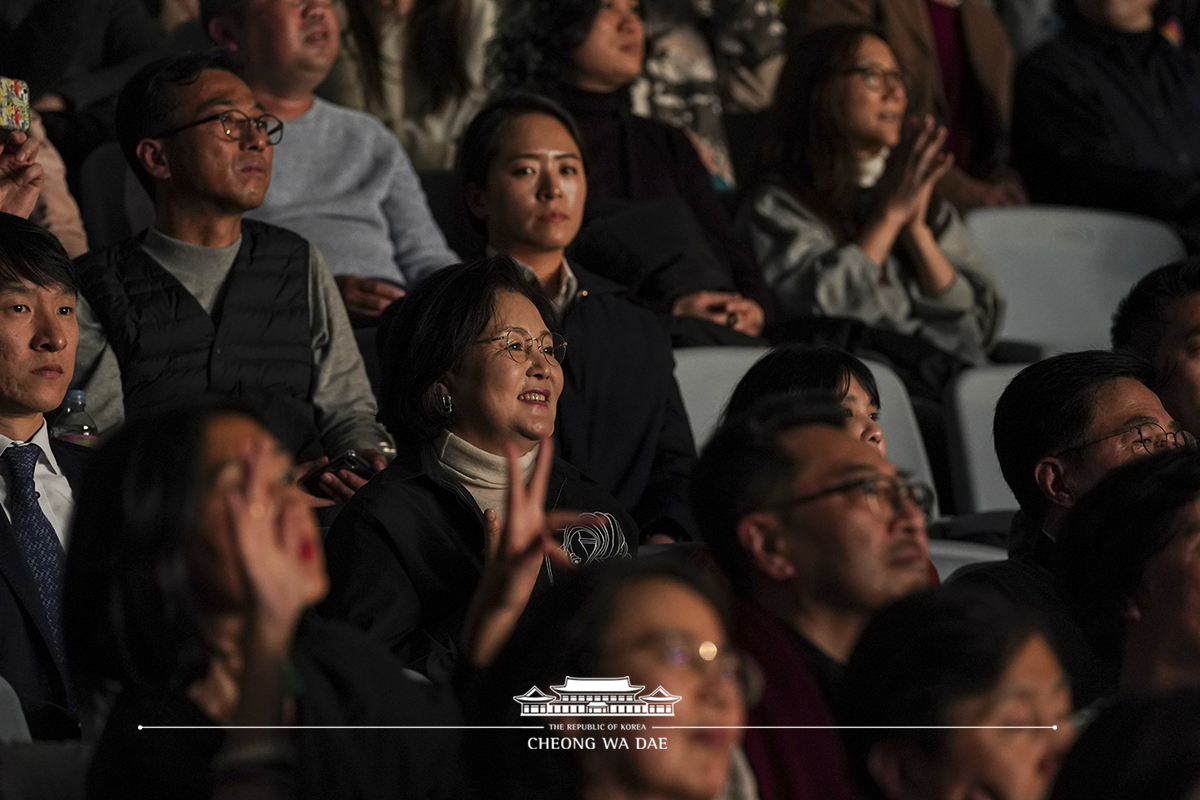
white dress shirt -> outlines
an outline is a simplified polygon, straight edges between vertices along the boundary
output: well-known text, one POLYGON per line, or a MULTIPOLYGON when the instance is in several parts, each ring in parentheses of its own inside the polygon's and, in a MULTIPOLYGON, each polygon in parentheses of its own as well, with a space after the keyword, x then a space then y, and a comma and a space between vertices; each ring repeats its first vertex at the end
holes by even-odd
MULTIPOLYGON (((68 531, 73 509, 73 495, 68 480, 60 468, 51 449, 47 423, 43 422, 42 426, 29 441, 40 446, 41 453, 35 466, 34 475, 35 490, 39 493, 39 505, 54 529, 65 551, 68 531)), ((6 464, 0 460, 0 503, 10 524, 12 520, 9 495, 10 475, 6 464)), ((0 453, 14 444, 14 440, 0 434, 0 453)), ((22 446, 25 442, 15 442, 16 446, 22 446)))

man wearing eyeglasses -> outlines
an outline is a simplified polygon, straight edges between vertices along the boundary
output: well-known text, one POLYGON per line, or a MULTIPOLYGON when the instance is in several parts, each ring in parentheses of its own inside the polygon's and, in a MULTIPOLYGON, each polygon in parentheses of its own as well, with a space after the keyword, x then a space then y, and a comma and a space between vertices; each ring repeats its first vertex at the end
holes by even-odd
MULTIPOLYGON (((742 600, 734 629, 738 646, 748 651, 765 671, 764 700, 749 714, 752 726, 829 725, 844 665, 872 613, 930 582, 925 516, 933 500, 930 488, 907 480, 873 447, 845 431, 845 413, 837 403, 780 395, 761 401, 746 414, 723 425, 706 447, 693 474, 693 509, 706 542, 742 600)), ((751 730, 744 745, 756 773, 762 797, 844 797, 848 791, 839 742, 810 732, 751 730)))
MULTIPOLYGON (((376 406, 357 346, 334 281, 315 246, 292 232, 242 218, 244 213, 260 204, 271 180, 273 146, 282 134, 282 122, 264 111, 223 55, 211 53, 182 55, 154 62, 130 79, 118 102, 118 132, 125 157, 155 200, 155 226, 107 250, 90 253, 81 259, 80 338, 75 381, 88 391, 88 408, 104 430, 171 403, 209 397, 253 407, 300 460, 335 457, 353 448, 382 470, 391 440, 374 419, 376 406)), ((347 499, 365 481, 345 470, 324 475, 320 488, 332 499, 347 499)))
POLYGON ((1003 475, 1020 506, 1009 535, 1009 559, 970 570, 953 580, 991 589, 1040 615, 1071 679, 1077 705, 1085 705, 1111 691, 1115 677, 1114 668, 1097 657, 1061 597, 1053 576, 1057 537, 1071 508, 1111 470, 1133 459, 1191 444, 1192 440, 1169 415, 1153 391, 1154 372, 1150 365, 1135 356, 1105 351, 1086 351, 1055 356, 1027 367, 1012 380, 997 402, 993 428, 996 451, 1003 475))
POLYGON ((289 134, 276 151, 275 176, 263 204, 247 216, 302 233, 322 250, 338 283, 347 307, 360 323, 376 316, 428 272, 461 260, 449 248, 428 207, 419 181, 396 136, 372 115, 333 104, 315 96, 313 90, 327 78, 338 53, 340 35, 338 19, 330 0, 203 0, 201 14, 210 37, 245 63, 245 79, 262 107, 286 121, 289 134))

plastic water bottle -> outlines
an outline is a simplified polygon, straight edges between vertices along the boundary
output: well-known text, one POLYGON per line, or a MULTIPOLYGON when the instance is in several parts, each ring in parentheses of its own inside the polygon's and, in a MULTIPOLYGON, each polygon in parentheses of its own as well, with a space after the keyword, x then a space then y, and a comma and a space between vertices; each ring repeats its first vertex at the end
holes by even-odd
POLYGON ((99 438, 99 429, 86 409, 86 391, 74 388, 66 393, 65 407, 51 428, 51 433, 54 438, 84 446, 96 446, 99 438))

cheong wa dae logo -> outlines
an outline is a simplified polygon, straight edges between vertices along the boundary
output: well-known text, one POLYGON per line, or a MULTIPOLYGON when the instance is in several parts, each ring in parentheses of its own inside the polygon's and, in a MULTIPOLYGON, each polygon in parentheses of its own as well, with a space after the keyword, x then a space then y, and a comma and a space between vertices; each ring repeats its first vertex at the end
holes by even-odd
POLYGON ((674 716, 674 704, 683 698, 671 694, 661 686, 649 693, 641 694, 646 687, 632 685, 628 676, 620 678, 582 678, 566 677, 563 685, 550 687, 557 696, 550 695, 535 686, 523 695, 513 697, 521 706, 521 716, 581 716, 604 715, 633 716, 674 716))

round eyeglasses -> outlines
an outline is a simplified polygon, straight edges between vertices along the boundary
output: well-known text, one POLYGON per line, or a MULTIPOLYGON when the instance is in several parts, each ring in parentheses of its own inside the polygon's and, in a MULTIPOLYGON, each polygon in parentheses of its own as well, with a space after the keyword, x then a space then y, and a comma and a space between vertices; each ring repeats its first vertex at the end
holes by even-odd
POLYGON ((1165 450, 1186 447, 1195 447, 1197 440, 1192 434, 1186 431, 1168 431, 1162 425, 1155 423, 1145 423, 1128 429, 1058 451, 1052 455, 1058 457, 1070 452, 1081 450, 1112 439, 1120 439, 1119 443, 1122 449, 1130 450, 1137 455, 1151 454, 1165 450))
POLYGON ((672 630, 649 634, 634 643, 634 648, 653 653, 661 662, 677 668, 688 668, 703 680, 714 678, 736 685, 744 701, 752 708, 762 697, 763 677, 757 664, 732 647, 720 647, 711 641, 696 642, 692 637, 681 632, 672 630))
POLYGON ((165 130, 154 136, 147 138, 167 138, 188 129, 214 121, 219 121, 226 136, 235 141, 251 141, 259 135, 265 136, 268 144, 275 145, 282 140, 284 122, 273 115, 266 113, 253 118, 238 110, 229 110, 165 130))
POLYGON ((531 357, 535 347, 550 361, 561 364, 566 356, 567 341, 559 333, 547 333, 535 338, 530 336, 523 329, 515 329, 506 332, 502 335, 477 341, 476 344, 503 342, 502 348, 512 360, 518 363, 526 363, 531 357))
POLYGON ((781 508, 810 502, 835 494, 858 490, 862 490, 866 496, 872 512, 881 520, 888 521, 894 519, 901 509, 902 501, 906 499, 914 503, 926 517, 930 516, 934 502, 934 491, 927 485, 920 482, 913 482, 892 477, 878 476, 837 485, 809 494, 787 499, 776 505, 781 508))

